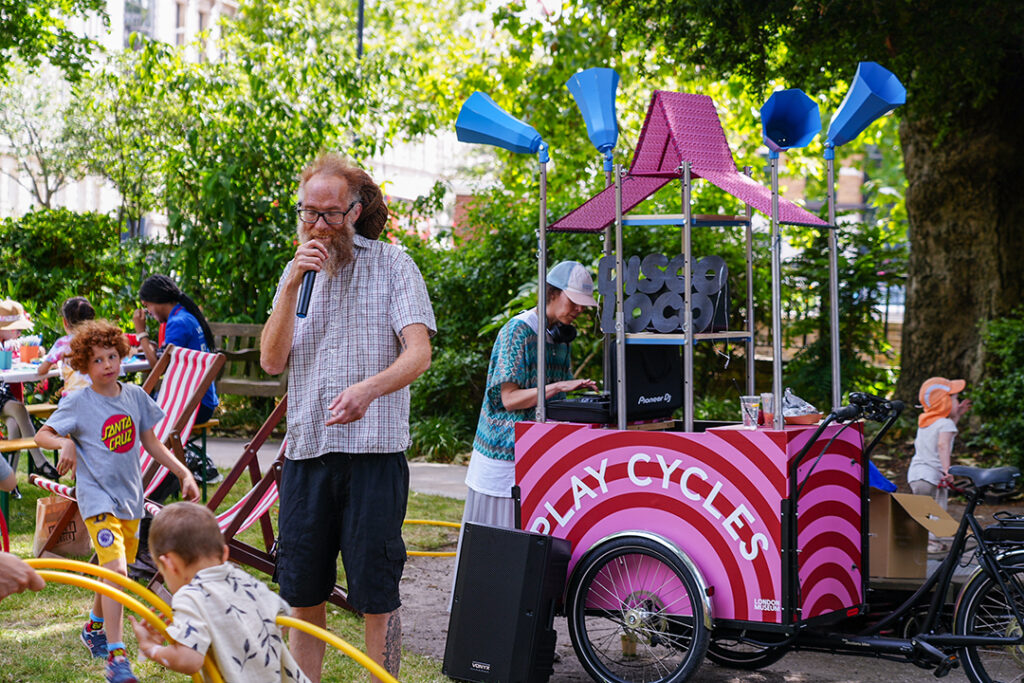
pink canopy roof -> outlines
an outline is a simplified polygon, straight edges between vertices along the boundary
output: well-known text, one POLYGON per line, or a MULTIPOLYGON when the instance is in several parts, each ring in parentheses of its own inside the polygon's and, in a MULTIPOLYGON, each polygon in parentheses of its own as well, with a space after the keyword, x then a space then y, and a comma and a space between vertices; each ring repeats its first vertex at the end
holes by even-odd
MULTIPOLYGON (((705 179, 731 195, 749 204, 766 215, 771 215, 771 190, 738 171, 712 100, 708 96, 655 90, 638 143, 631 168, 623 178, 623 213, 626 213, 670 181, 680 177, 679 168, 683 161, 691 162, 691 177, 705 179)), ((549 229, 555 231, 596 232, 602 230, 615 219, 614 187, 609 187, 552 224, 549 229)), ((780 223, 825 226, 826 222, 795 204, 779 197, 779 219, 780 223)))

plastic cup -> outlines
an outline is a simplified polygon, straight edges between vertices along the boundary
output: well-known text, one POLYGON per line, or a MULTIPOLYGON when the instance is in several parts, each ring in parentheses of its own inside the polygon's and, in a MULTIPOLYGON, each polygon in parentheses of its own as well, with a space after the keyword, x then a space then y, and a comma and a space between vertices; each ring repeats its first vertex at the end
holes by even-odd
POLYGON ((763 418, 763 424, 770 425, 774 417, 774 394, 769 392, 760 394, 761 407, 761 411, 763 418))
POLYGON ((37 357, 38 357, 40 348, 39 346, 29 346, 25 345, 20 347, 20 361, 27 364, 37 357))
POLYGON ((741 412, 743 428, 748 429, 756 429, 758 421, 758 415, 760 408, 760 396, 753 395, 753 396, 740 396, 741 406, 741 412))
POLYGON ((13 363, 13 351, 0 351, 0 370, 5 370, 11 368, 13 363))

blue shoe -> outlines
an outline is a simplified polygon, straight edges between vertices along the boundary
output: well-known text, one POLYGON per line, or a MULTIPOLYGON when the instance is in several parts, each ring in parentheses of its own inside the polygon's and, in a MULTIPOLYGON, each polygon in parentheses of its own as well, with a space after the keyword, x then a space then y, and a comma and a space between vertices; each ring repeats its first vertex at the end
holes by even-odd
POLYGON ((107 649, 107 639, 104 630, 93 631, 88 629, 88 627, 83 627, 80 636, 81 640, 91 652, 92 657, 97 658, 106 658, 108 654, 107 649))
POLYGON ((138 683, 138 679, 134 675, 127 657, 120 655, 110 655, 107 660, 106 669, 106 680, 110 683, 138 683))

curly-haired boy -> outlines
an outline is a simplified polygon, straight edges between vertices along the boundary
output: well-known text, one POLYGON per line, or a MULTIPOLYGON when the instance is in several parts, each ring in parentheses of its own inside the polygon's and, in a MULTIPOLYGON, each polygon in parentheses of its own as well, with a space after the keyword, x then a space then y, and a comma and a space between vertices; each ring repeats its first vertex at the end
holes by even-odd
MULTIPOLYGON (((140 444, 158 462, 179 478, 184 497, 197 501, 199 490, 190 472, 156 437, 154 428, 164 414, 140 386, 118 382, 121 360, 129 351, 127 340, 119 328, 106 320, 91 320, 76 326, 67 359, 75 370, 89 376, 91 386, 66 396, 35 437, 42 448, 61 451, 57 467, 61 475, 74 469, 76 481, 76 497, 100 564, 124 576, 137 551, 139 522, 143 515, 144 491, 140 462, 140 444)), ((106 679, 113 683, 131 683, 136 681, 127 658, 123 639, 122 606, 115 600, 97 594, 92 613, 81 634, 81 638, 94 657, 106 657, 106 679)))

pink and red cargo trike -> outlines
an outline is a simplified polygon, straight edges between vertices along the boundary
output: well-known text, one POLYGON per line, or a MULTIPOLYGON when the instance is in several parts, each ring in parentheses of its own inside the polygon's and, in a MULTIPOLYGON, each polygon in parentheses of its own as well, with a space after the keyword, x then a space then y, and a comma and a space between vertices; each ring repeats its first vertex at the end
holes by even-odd
MULTIPOLYGON (((903 581, 869 577, 869 498, 886 494, 868 488, 870 452, 902 411, 903 403, 853 392, 842 406, 838 365, 838 310, 832 311, 832 410, 815 425, 786 424, 783 410, 776 410, 768 424, 754 428, 695 420, 693 410, 693 345, 703 340, 730 340, 746 344, 747 394, 754 394, 752 209, 771 217, 773 404, 782 406, 780 255, 779 222, 822 226, 830 234, 832 303, 837 289, 833 167, 834 148, 853 139, 876 118, 902 103, 906 93, 893 75, 876 64, 862 63, 850 92, 829 126, 826 153, 830 190, 827 222, 778 196, 778 151, 804 145, 821 129, 817 106, 798 90, 776 92, 761 111, 773 176, 770 189, 737 171, 712 101, 705 96, 655 91, 629 172, 612 163, 617 133, 613 100, 618 78, 610 69, 591 69, 575 75, 568 85, 586 119, 589 137, 605 158, 607 188, 550 226, 546 224, 546 145, 533 128, 501 111, 487 96, 477 92, 465 103, 457 125, 459 139, 539 155, 541 186, 538 276, 544 282, 547 232, 572 231, 604 235, 606 271, 623 276, 601 284, 606 303, 606 357, 607 419, 555 421, 540 392, 536 421, 518 426, 515 447, 520 529, 568 540, 572 547, 562 604, 577 657, 594 680, 626 683, 687 681, 706 657, 719 664, 752 670, 772 663, 794 649, 883 657, 913 663, 941 675, 962 664, 971 681, 1024 681, 1024 521, 1009 514, 983 529, 973 514, 985 493, 1011 491, 1020 473, 1014 468, 951 468, 953 475, 970 483, 967 505, 949 554, 927 580, 903 581), (740 330, 716 327, 701 289, 707 276, 692 263, 690 232, 710 224, 745 230, 747 243, 745 320, 740 330), (667 344, 682 347, 681 418, 636 427, 627 423, 635 400, 627 360, 667 344), (638 267, 623 256, 623 226, 665 224, 681 231, 681 258, 644 259, 643 275, 664 281, 661 291, 648 281, 646 318, 626 275, 638 267), (696 216, 691 213, 690 186, 700 177, 744 201, 748 209, 742 216, 696 216), (681 181, 682 215, 639 216, 628 213, 653 192, 675 180, 681 181), (956 566, 973 557, 979 564, 950 603, 956 566), (866 445, 862 419, 883 423, 866 445)), ((538 376, 546 376, 540 347, 538 376)), ((537 317, 545 319, 543 295, 537 317)))

